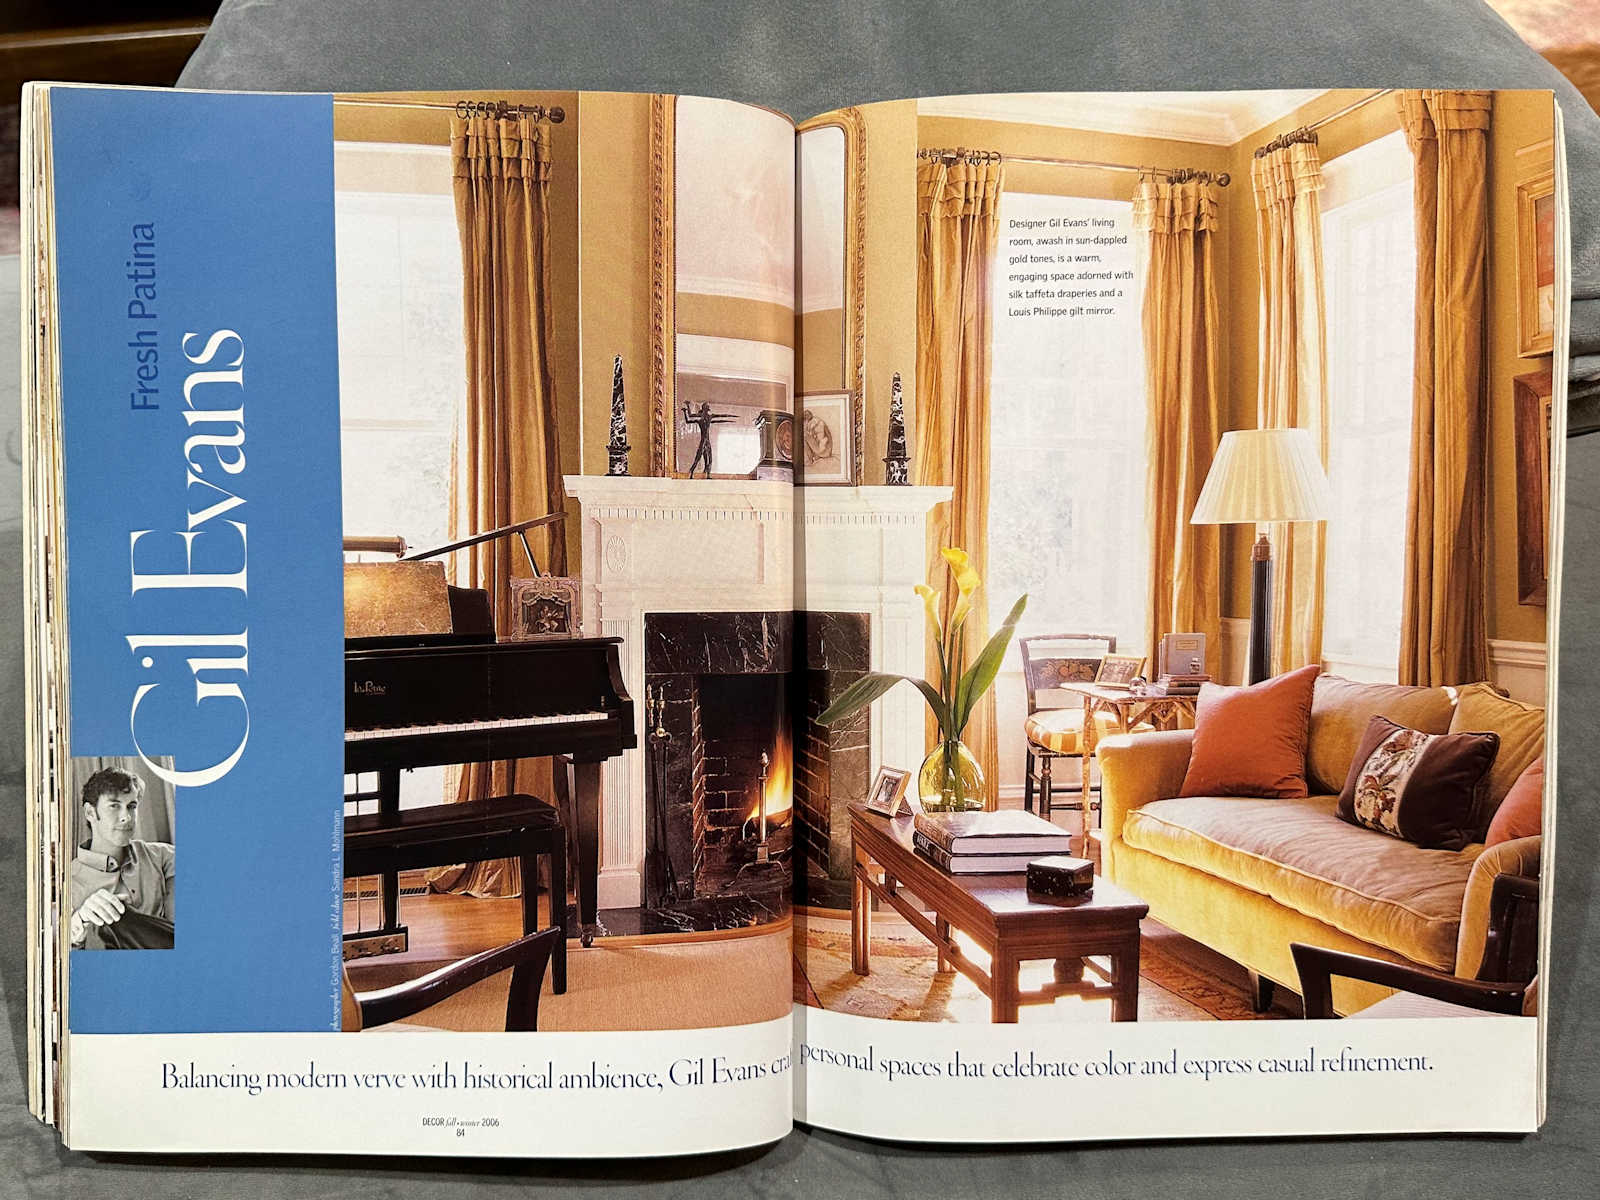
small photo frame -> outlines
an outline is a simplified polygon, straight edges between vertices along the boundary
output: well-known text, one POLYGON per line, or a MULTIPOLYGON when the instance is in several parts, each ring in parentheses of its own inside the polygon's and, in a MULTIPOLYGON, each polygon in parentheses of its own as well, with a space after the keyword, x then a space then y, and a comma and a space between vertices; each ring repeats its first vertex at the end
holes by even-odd
POLYGON ((798 400, 801 416, 795 435, 795 464, 800 482, 806 485, 853 485, 854 454, 851 391, 804 394, 798 400))
POLYGON ((1103 658, 1094 682, 1100 686, 1124 689, 1130 688, 1134 680, 1142 675, 1145 662, 1145 656, 1108 654, 1103 658))
POLYGON ((512 600, 510 639, 514 641, 535 641, 574 638, 581 634, 581 582, 577 579, 568 577, 539 576, 531 578, 513 578, 509 581, 512 600))
POLYGON ((910 772, 885 766, 880 768, 874 781, 866 803, 868 810, 890 818, 903 814, 908 815, 916 811, 915 802, 907 795, 910 772))

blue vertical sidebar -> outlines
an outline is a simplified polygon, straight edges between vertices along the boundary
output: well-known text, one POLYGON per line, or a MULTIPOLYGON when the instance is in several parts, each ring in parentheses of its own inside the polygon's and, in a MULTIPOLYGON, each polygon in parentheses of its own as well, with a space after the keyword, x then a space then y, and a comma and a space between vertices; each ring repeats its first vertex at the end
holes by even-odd
POLYGON ((55 87, 50 94, 63 422, 70 663, 70 754, 148 757, 176 777, 174 949, 70 954, 69 1028, 76 1033, 318 1031, 339 1028, 343 634, 331 98, 55 87))

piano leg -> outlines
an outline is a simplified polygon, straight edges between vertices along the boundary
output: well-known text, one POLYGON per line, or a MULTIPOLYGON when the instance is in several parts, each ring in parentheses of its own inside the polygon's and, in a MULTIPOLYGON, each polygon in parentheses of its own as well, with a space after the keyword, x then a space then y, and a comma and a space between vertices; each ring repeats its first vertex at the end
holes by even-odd
POLYGON ((599 820, 601 763, 580 761, 574 762, 574 817, 577 858, 577 877, 575 881, 582 946, 592 946, 598 923, 597 911, 598 833, 599 820))
MULTIPOLYGON (((398 922, 398 871, 385 871, 380 878, 380 935, 405 935, 398 922)), ((391 818, 399 814, 399 769, 383 769, 378 772, 379 812, 385 816, 391 818)))

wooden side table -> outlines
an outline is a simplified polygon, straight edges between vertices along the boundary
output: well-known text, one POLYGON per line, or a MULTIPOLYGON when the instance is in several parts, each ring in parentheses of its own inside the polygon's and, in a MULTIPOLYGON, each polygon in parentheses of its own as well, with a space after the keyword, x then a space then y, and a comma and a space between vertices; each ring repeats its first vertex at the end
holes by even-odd
POLYGON ((937 971, 960 970, 991 999, 991 1019, 996 1023, 1015 1023, 1020 1004, 1050 1002, 1062 995, 1110 996, 1114 1021, 1135 1021, 1138 1009, 1140 923, 1149 906, 1105 879, 1096 879, 1092 896, 1060 901, 1033 900, 1027 892, 1025 874, 953 876, 913 851, 911 818, 889 819, 853 804, 849 813, 854 862, 852 900, 852 969, 861 976, 870 972, 871 902, 875 898, 892 907, 935 946, 937 971), (1055 981, 1036 991, 1021 992, 1018 975, 1022 962, 1053 959, 1055 981), (965 955, 952 932, 966 933, 991 956, 988 971, 965 955), (900 892, 903 886, 934 911, 932 921, 900 892), (1105 958, 1110 965, 1103 967, 1094 958, 1105 958))
MULTIPOLYGON (((1111 733, 1129 733, 1135 726, 1143 724, 1159 730, 1175 729, 1183 716, 1194 718, 1197 696, 1157 696, 1139 695, 1128 690, 1087 682, 1080 683, 1063 681, 1058 688, 1081 695, 1083 706, 1082 752, 1080 756, 1085 834, 1088 830, 1088 799, 1091 783, 1091 760, 1100 735, 1095 717, 1098 712, 1112 716, 1114 727, 1111 733)), ((1042 813, 1048 820, 1049 812, 1047 795, 1042 813)))

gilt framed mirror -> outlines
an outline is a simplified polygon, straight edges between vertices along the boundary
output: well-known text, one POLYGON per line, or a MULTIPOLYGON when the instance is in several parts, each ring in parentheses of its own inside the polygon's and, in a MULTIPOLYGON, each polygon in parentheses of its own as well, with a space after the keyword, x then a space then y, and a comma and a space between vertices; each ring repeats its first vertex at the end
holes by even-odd
POLYGON ((651 151, 652 210, 651 301, 652 472, 678 478, 789 478, 793 472, 780 459, 792 448, 795 370, 795 159, 793 127, 778 113, 714 99, 681 96, 658 98, 652 108, 651 151))
POLYGON ((821 435, 797 438, 797 478, 801 483, 856 485, 862 481, 864 414, 865 209, 867 158, 865 127, 861 111, 853 106, 799 125, 797 161, 799 206, 798 236, 797 333, 801 394, 797 401, 802 430, 825 430, 843 403, 846 427, 822 444, 821 435), (830 455, 843 450, 843 464, 830 455))

